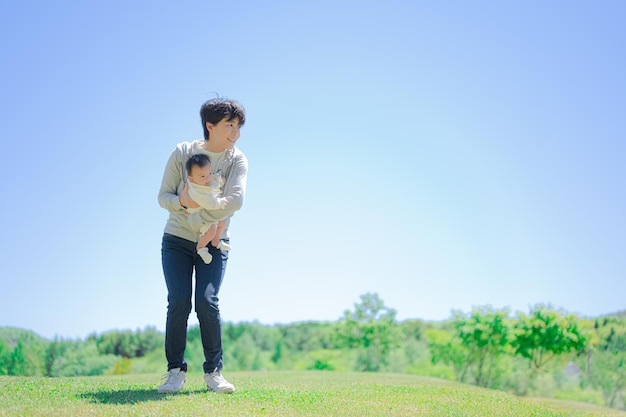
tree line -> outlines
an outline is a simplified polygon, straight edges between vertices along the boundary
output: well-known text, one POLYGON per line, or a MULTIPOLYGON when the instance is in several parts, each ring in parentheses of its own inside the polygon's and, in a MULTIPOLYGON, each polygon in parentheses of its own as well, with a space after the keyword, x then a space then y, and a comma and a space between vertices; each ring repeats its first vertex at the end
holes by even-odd
MULTIPOLYGON (((395 310, 386 306, 378 294, 363 294, 352 310, 347 310, 337 322, 306 322, 276 325, 264 325, 257 322, 223 324, 224 361, 228 370, 304 370, 397 372, 451 379, 484 387, 504 390, 520 395, 535 395, 590 402, 616 408, 625 408, 624 389, 626 382, 626 312, 593 319, 584 318, 544 305, 536 305, 527 313, 512 314, 508 309, 496 309, 490 306, 475 307, 469 312, 454 311, 450 319, 440 322, 413 320, 397 321, 395 310)), ((119 330, 89 335, 85 340, 45 339, 27 330, 0 327, 0 375, 16 375, 56 377, 88 375, 164 372, 164 335, 153 327, 140 330, 119 330)), ((191 327, 188 333, 187 358, 191 371, 201 372, 203 357, 199 327, 191 327)))

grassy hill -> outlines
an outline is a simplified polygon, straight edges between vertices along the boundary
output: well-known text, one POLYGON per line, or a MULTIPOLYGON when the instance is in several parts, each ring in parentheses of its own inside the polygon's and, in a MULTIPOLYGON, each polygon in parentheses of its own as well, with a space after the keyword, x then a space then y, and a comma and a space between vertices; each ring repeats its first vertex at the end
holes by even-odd
POLYGON ((0 416, 205 416, 274 416, 427 416, 500 417, 504 416, 563 417, 626 417, 625 412, 585 404, 552 400, 519 398, 505 393, 441 380, 400 374, 302 371, 298 372, 233 372, 226 375, 238 388, 233 395, 220 395, 208 392, 200 373, 189 374, 185 388, 177 394, 161 395, 156 392, 160 375, 132 375, 64 378, 0 377, 0 416))
POLYGON ((49 342, 48 341, 34 332, 30 330, 12 327, 0 327, 0 339, 5 341, 10 348, 14 348, 18 341, 19 340, 26 344, 31 343, 37 343, 41 344, 49 342))

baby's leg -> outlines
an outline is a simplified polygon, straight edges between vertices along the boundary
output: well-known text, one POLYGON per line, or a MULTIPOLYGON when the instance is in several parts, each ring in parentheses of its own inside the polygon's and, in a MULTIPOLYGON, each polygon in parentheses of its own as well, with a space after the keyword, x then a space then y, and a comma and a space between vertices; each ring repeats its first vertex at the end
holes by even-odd
POLYGON ((207 230, 203 232, 204 226, 201 230, 201 234, 198 239, 197 248, 198 251, 202 248, 206 247, 209 242, 215 237, 216 233, 216 224, 214 223, 209 226, 208 226, 207 230))
POLYGON ((214 237, 216 229, 216 224, 215 223, 208 225, 202 226, 200 230, 200 235, 198 239, 197 248, 197 253, 203 260, 207 264, 212 263, 212 256, 209 252, 207 246, 210 241, 214 237))
POLYGON ((212 240, 211 243, 213 246, 219 249, 228 251, 232 249, 231 248, 230 245, 226 244, 225 242, 221 242, 221 238, 226 226, 226 220, 223 220, 218 222, 215 235, 212 240))
POLYGON ((222 235, 224 231, 226 224, 225 220, 222 220, 217 223, 215 235, 212 240, 211 243, 214 247, 217 247, 220 241, 222 235))

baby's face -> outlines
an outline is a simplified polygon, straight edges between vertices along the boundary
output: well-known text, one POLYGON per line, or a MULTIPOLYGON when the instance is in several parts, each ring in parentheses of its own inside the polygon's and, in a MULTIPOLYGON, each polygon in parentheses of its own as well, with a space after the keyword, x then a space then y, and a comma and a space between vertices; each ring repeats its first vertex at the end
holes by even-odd
POLYGON ((210 165, 203 166, 205 167, 193 166, 188 178, 193 183, 205 186, 209 186, 213 181, 213 175, 212 170, 210 165))

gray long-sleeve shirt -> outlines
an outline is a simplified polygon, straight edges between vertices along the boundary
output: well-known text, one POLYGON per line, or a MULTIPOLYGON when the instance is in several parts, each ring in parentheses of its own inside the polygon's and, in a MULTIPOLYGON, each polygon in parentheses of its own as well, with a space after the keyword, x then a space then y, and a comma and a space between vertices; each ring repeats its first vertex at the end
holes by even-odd
MULTIPOLYGON (((225 179, 223 197, 228 198, 228 204, 226 208, 207 212, 217 221, 230 217, 242 207, 245 193, 248 167, 247 157, 236 147, 220 153, 209 152, 202 147, 204 140, 199 140, 192 142, 183 142, 178 144, 172 153, 166 165, 158 197, 160 206, 168 210, 170 214, 163 232, 195 242, 198 234, 191 229, 187 221, 185 210, 181 205, 178 197, 183 190, 188 176, 185 166, 187 160, 192 154, 202 153, 208 155, 211 161, 213 172, 221 174, 225 179)), ((226 229, 225 236, 229 235, 226 229)))

